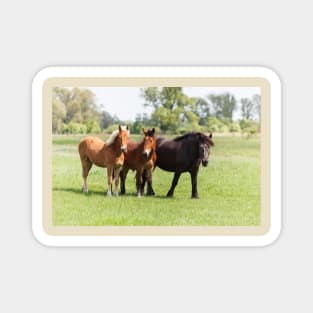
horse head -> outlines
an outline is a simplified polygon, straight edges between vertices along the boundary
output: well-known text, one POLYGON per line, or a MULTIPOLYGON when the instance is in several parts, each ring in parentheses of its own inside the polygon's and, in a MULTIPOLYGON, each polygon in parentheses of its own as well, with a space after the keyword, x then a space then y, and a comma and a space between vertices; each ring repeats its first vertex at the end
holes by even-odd
POLYGON ((155 132, 155 128, 150 129, 146 130, 143 128, 142 130, 144 134, 143 145, 143 154, 147 159, 150 155, 150 154, 156 151, 156 141, 155 132))
POLYGON ((213 141, 212 140, 212 135, 211 132, 209 136, 207 136, 203 134, 199 137, 199 158, 201 161, 203 166, 205 167, 209 164, 208 163, 210 152, 210 147, 214 145, 213 141))
POLYGON ((127 152, 127 148, 129 132, 129 128, 128 125, 124 126, 119 125, 119 132, 117 137, 119 142, 120 147, 122 152, 127 152))

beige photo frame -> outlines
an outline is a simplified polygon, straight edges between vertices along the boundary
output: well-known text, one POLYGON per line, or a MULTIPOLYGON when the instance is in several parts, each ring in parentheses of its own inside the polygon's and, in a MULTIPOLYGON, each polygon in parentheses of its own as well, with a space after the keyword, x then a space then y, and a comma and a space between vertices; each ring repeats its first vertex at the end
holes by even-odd
POLYGON ((274 197, 280 197, 280 186, 276 184, 280 179, 279 164, 273 164, 280 154, 280 84, 276 74, 270 70, 262 68, 202 68, 49 68, 37 74, 33 86, 33 118, 40 119, 32 121, 36 126, 33 132, 33 178, 39 178, 33 186, 33 200, 38 197, 36 192, 40 193, 40 201, 33 202, 33 228, 36 238, 45 244, 58 245, 205 245, 263 245, 277 237, 280 229, 280 202, 277 198, 273 202, 273 189, 278 190, 274 197), (144 87, 149 86, 158 87, 162 86, 219 87, 259 87, 261 91, 261 207, 261 221, 259 226, 88 226, 59 226, 53 225, 52 218, 52 132, 51 128, 52 110, 52 90, 54 86, 89 87, 144 87), (40 159, 41 170, 38 174, 37 159, 40 159), (279 203, 278 207, 273 207, 273 203, 279 203), (271 128, 275 119, 275 129, 271 128), (272 185, 275 176, 276 185, 272 185), (275 160, 272 157, 275 152, 275 160))

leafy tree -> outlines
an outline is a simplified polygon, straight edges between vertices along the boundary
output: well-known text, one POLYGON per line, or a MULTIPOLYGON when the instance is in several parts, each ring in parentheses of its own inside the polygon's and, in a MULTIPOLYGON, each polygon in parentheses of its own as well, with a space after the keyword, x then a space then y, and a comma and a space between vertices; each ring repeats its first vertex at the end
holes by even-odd
POLYGON ((254 103, 250 100, 252 99, 247 98, 243 98, 240 100, 241 104, 241 115, 243 119, 248 119, 248 120, 253 118, 253 116, 255 108, 254 103))
POLYGON ((64 103, 57 99, 53 99, 52 106, 52 129, 53 133, 59 133, 62 131, 62 127, 64 120, 66 116, 66 109, 64 103))
POLYGON ((81 123, 85 123, 89 120, 93 119, 99 121, 100 119, 100 113, 98 108, 95 103, 94 94, 90 90, 86 89, 81 89, 75 88, 71 90, 70 96, 70 100, 67 104, 67 114, 66 121, 72 121, 81 123))
POLYGON ((141 94, 144 99, 144 106, 149 107, 147 106, 151 106, 155 109, 158 109, 161 104, 160 96, 160 92, 158 87, 149 87, 141 89, 142 94, 141 94))
POLYGON ((100 122, 101 127, 102 129, 106 129, 108 127, 112 124, 115 123, 113 115, 112 117, 109 112, 103 110, 101 113, 100 122))
POLYGON ((206 97, 210 100, 210 105, 213 115, 219 119, 228 118, 232 121, 233 119, 233 114, 236 108, 237 104, 236 98, 232 95, 229 93, 225 93, 219 95, 215 94, 211 94, 206 97))
POLYGON ((261 99, 261 96, 257 94, 255 94, 251 99, 249 98, 243 98, 240 100, 241 104, 241 115, 243 119, 246 119, 251 120, 256 119, 260 120, 261 99))
POLYGON ((209 104, 205 99, 201 98, 194 98, 194 102, 195 102, 194 106, 194 110, 193 110, 196 115, 199 116, 199 124, 201 125, 205 125, 207 122, 207 120, 210 115, 210 108, 209 104))
POLYGON ((144 99, 144 105, 153 107, 154 111, 151 116, 151 123, 159 127, 163 131, 175 131, 177 128, 189 123, 191 118, 194 122, 195 119, 200 120, 194 116, 195 114, 191 114, 194 109, 195 105, 195 100, 189 97, 183 93, 182 87, 164 87, 162 88, 152 87, 142 89, 142 95, 144 99))
POLYGON ((53 117, 54 115, 53 124, 53 131, 55 132, 60 131, 63 122, 67 124, 73 122, 83 124, 87 124, 88 120, 93 120, 99 123, 101 116, 99 108, 95 104, 94 94, 90 90, 86 89, 82 89, 76 88, 71 89, 58 87, 53 88, 53 117), (65 110, 65 117, 64 114, 64 108, 65 110))
POLYGON ((258 94, 254 94, 252 98, 252 102, 254 103, 255 109, 255 113, 257 116, 259 121, 261 121, 261 96, 258 94))

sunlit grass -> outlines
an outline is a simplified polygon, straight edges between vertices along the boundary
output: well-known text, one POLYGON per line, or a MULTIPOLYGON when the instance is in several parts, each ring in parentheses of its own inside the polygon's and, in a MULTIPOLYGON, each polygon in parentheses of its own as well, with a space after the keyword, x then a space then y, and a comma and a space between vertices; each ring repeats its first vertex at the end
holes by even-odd
POLYGON ((239 137, 214 137, 215 145, 212 151, 208 168, 201 167, 198 179, 198 190, 200 199, 191 199, 191 190, 190 175, 186 173, 182 175, 175 191, 174 198, 168 200, 165 196, 171 184, 173 173, 168 173, 157 168, 154 173, 153 180, 154 189, 156 193, 156 197, 146 197, 136 198, 135 193, 135 187, 134 172, 129 172, 126 183, 127 195, 110 198, 106 196, 106 169, 96 167, 92 168, 88 178, 89 194, 82 194, 81 166, 77 146, 82 136, 55 136, 53 142, 53 224, 58 225, 181 225, 187 226, 210 225, 218 226, 247 225, 258 225, 260 221, 260 141, 258 137, 247 139, 239 137))

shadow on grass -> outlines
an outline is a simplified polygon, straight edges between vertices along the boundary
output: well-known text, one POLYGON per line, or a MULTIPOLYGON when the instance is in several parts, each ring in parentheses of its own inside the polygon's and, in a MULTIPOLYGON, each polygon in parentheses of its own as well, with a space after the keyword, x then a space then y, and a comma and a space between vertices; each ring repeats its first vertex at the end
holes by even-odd
MULTIPOLYGON (((106 191, 95 191, 89 190, 88 193, 83 193, 81 188, 53 188, 53 191, 60 191, 72 193, 82 195, 89 196, 96 195, 100 195, 107 196, 107 195, 106 191)), ((166 199, 170 200, 174 198, 169 198, 165 195, 160 195, 148 196, 144 194, 144 195, 140 196, 143 198, 156 199, 166 199)), ((127 193, 123 195, 119 193, 119 197, 132 197, 137 198, 137 197, 136 193, 127 193)))
POLYGON ((90 196, 94 194, 97 195, 106 195, 106 192, 104 191, 88 191, 88 193, 83 193, 82 189, 70 188, 53 188, 53 191, 63 191, 71 193, 79 194, 81 195, 90 196))

